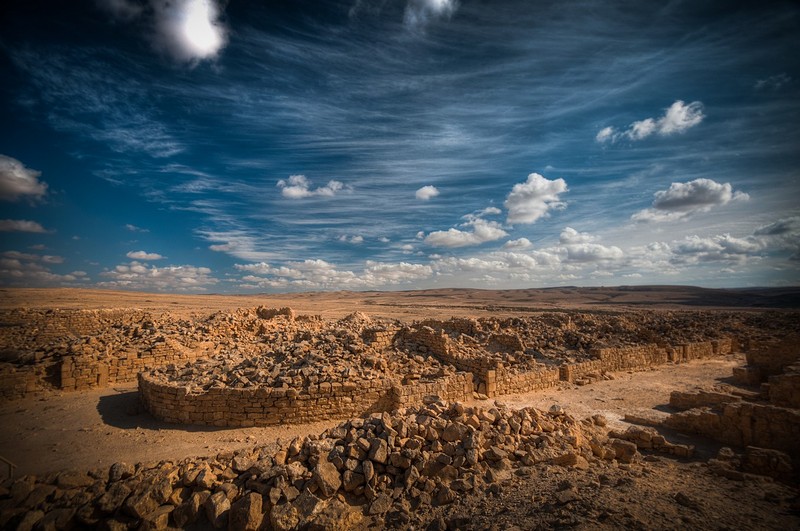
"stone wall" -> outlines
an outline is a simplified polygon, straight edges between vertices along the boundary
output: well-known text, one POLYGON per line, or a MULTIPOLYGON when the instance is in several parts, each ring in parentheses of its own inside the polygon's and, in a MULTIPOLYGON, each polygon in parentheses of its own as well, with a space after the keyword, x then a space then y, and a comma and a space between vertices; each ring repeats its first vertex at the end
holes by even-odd
POLYGON ((758 376, 762 381, 766 380, 769 376, 781 374, 786 367, 795 363, 800 356, 800 336, 794 335, 779 341, 770 341, 761 343, 751 344, 746 356, 747 364, 752 368, 757 371, 758 376))
POLYGON ((768 393, 770 402, 776 405, 795 408, 800 408, 800 364, 795 364, 785 368, 785 374, 771 376, 769 379, 768 393))
POLYGON ((60 378, 58 386, 63 390, 74 391, 80 391, 92 388, 103 387, 117 383, 135 381, 139 372, 171 363, 177 363, 197 359, 208 354, 203 348, 188 349, 170 338, 156 343, 149 349, 141 352, 132 351, 120 352, 100 358, 90 355, 65 357, 60 361, 59 370, 60 378))
POLYGON ((494 333, 489 336, 487 345, 490 350, 496 350, 510 352, 525 352, 525 346, 520 338, 517 334, 501 333, 494 333))
POLYGON ((477 319, 463 318, 452 318, 446 321, 431 319, 422 321, 416 324, 417 328, 429 327, 437 331, 446 331, 452 333, 463 334, 471 336, 476 336, 481 330, 481 324, 477 319))
POLYGON ((590 375, 599 375, 603 372, 610 369, 606 369, 607 364, 602 359, 595 359, 582 362, 563 364, 559 367, 560 380, 566 381, 572 383, 577 380, 582 379, 590 375))
POLYGON ((142 372, 139 376, 139 393, 144 406, 154 417, 167 422, 228 427, 266 426, 282 424, 297 424, 355 416, 376 412, 391 411, 399 408, 420 405, 426 396, 434 395, 443 400, 465 401, 472 398, 472 374, 457 373, 429 382, 418 382, 400 386, 390 379, 381 379, 358 381, 328 382, 303 389, 260 387, 242 389, 232 388, 213 388, 201 393, 191 393, 186 386, 160 381, 142 372))
POLYGON ((49 367, 28 365, 19 367, 7 366, 0 368, 0 399, 10 400, 24 397, 42 389, 42 382, 45 380, 47 371, 49 367))
POLYGON ((381 351, 391 347, 398 331, 398 329, 385 328, 370 328, 363 331, 362 336, 363 341, 371 348, 377 351, 381 351))
POLYGON ((800 457, 800 446, 797 442, 800 438, 800 410, 774 406, 769 404, 761 404, 745 402, 735 402, 724 405, 721 411, 715 411, 710 408, 697 408, 671 415, 664 422, 665 426, 681 431, 700 434, 728 445, 739 446, 755 446, 780 450, 796 457, 800 457))
POLYGON ((527 371, 518 373, 514 373, 502 367, 490 372, 486 375, 487 396, 495 396, 508 394, 523 393, 550 388, 556 385, 560 379, 560 372, 558 367, 550 367, 542 366, 537 370, 527 371), (491 385, 494 379, 494 386, 491 385))
POLYGON ((391 410, 393 405, 392 380, 378 380, 358 382, 342 382, 326 383, 304 389, 258 387, 246 389, 226 388, 213 388, 199 394, 191 394, 185 386, 157 381, 144 372, 139 377, 139 391, 144 406, 157 418, 168 422, 220 426, 265 426, 290 423, 303 423, 354 416, 372 412, 391 410))
MULTIPOLYGON (((593 349, 592 355, 602 362, 602 366, 601 370, 608 371, 616 371, 648 368, 652 366, 664 364, 671 360, 667 350, 654 344, 629 347, 593 349)), ((675 347, 675 349, 683 350, 683 347, 675 347)), ((682 359, 673 359, 673 361, 682 361, 682 359)))
POLYGON ((392 390, 393 408, 417 406, 424 402, 425 397, 436 396, 443 400, 450 401, 465 401, 473 399, 473 377, 471 373, 460 372, 429 382, 422 381, 401 385, 395 385, 392 390))

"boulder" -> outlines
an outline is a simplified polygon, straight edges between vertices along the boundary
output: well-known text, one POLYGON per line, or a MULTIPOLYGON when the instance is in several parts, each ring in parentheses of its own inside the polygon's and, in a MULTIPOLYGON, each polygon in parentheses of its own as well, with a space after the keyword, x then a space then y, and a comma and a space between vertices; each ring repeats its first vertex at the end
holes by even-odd
POLYGON ((230 508, 228 522, 228 529, 231 531, 257 531, 262 523, 263 517, 262 510, 263 500, 261 495, 254 492, 250 492, 235 502, 230 508))

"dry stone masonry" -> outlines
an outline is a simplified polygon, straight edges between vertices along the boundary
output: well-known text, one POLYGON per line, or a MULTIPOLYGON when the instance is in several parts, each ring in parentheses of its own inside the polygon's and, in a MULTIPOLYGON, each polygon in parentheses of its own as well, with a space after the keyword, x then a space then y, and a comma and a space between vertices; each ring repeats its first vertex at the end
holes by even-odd
POLYGON ((756 351, 747 352, 748 366, 743 370, 734 370, 734 377, 743 387, 726 386, 713 390, 702 389, 691 392, 672 392, 669 405, 680 411, 663 420, 666 427, 709 437, 728 445, 740 447, 752 446, 785 452, 794 459, 800 459, 800 363, 800 346, 797 336, 790 336, 784 339, 760 343, 756 351))

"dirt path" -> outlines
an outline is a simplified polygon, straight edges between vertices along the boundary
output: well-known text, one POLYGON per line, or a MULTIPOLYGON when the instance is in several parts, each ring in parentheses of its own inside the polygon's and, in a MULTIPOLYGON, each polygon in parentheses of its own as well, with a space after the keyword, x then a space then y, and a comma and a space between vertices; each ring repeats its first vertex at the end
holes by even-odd
MULTIPOLYGON (((0 404, 0 455, 18 464, 17 475, 46 473, 68 468, 85 469, 109 466, 118 460, 133 463, 211 455, 227 450, 233 450, 321 432, 328 427, 337 424, 336 420, 298 426, 287 425, 268 428, 219 429, 200 426, 178 426, 157 421, 139 409, 135 383, 83 393, 62 393, 0 404)), ((615 379, 580 387, 566 384, 559 389, 498 398, 512 407, 533 406, 544 410, 557 403, 575 417, 582 418, 598 413, 605 415, 612 425, 620 424, 624 413, 667 415, 655 408, 668 404, 669 392, 716 384, 730 377, 732 367, 743 363, 743 356, 735 355, 724 358, 697 361, 680 365, 668 365, 652 371, 614 374, 615 379)))

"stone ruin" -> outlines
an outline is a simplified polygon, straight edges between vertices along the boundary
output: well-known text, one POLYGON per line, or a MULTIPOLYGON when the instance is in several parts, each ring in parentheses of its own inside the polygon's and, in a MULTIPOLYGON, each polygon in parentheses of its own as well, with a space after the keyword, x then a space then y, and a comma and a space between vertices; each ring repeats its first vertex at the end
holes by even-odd
POLYGON ((420 404, 427 395, 454 402, 550 388, 563 381, 587 383, 611 371, 640 370, 667 363, 729 354, 737 347, 732 338, 669 346, 636 343, 642 332, 634 327, 628 337, 615 337, 617 343, 627 339, 632 345, 600 348, 569 318, 563 326, 577 338, 575 344, 584 348, 565 356, 547 355, 549 339, 541 339, 542 332, 553 332, 545 325, 518 320, 515 327, 498 320, 453 319, 446 321, 428 320, 408 325, 380 323, 359 312, 336 322, 315 321, 313 329, 298 324, 293 312, 256 309, 256 319, 265 319, 249 343, 240 338, 232 348, 206 358, 166 365, 139 373, 139 388, 143 404, 155 417, 169 422, 223 426, 264 426, 285 423, 300 423, 386 411, 420 404), (540 346, 541 350, 526 347, 526 340, 540 346))
MULTIPOLYGON (((486 407, 465 405, 462 401, 555 386, 564 381, 584 385, 613 371, 641 369, 746 350, 748 367, 734 371, 734 379, 746 387, 673 394, 670 405, 679 410, 657 426, 708 435, 738 449, 723 448, 707 465, 719 475, 739 481, 754 472, 796 481, 798 424, 798 360, 795 337, 775 343, 763 330, 796 329, 797 314, 668 312, 610 315, 547 313, 523 318, 431 320, 406 324, 354 314, 336 322, 297 314, 287 309, 254 308, 193 319, 177 319, 134 311, 14 311, 2 316, 0 382, 6 399, 50 389, 82 390, 138 378, 143 401, 154 415, 172 422, 243 426, 355 416, 323 433, 271 447, 260 446, 210 457, 135 464, 117 463, 107 469, 59 472, 0 483, 0 528, 42 528, 162 529, 196 524, 229 529, 349 528, 389 524, 400 529, 425 522, 422 516, 461 497, 492 495, 504 475, 530 476, 553 466, 580 471, 596 466, 608 473, 641 460, 640 450, 683 458, 693 456, 693 446, 672 443, 653 427, 633 426, 622 432, 607 429, 604 417, 576 420, 556 406, 546 413, 532 408, 511 410, 499 403, 486 407), (23 375, 24 387, 12 376, 23 375)), ((568 489, 555 494, 564 503, 578 494, 568 489)))
POLYGON ((763 470, 776 469, 776 476, 784 476, 792 470, 791 459, 800 460, 800 365, 800 337, 795 335, 783 339, 762 343, 746 353, 747 366, 734 369, 732 378, 734 385, 723 385, 713 389, 704 389, 688 392, 673 392, 670 397, 670 406, 679 412, 668 416, 663 422, 663 426, 680 431, 698 434, 734 447, 754 447, 772 450, 772 464, 767 463, 763 470))
POLYGON ((624 433, 609 432, 602 416, 578 421, 556 406, 546 413, 531 407, 514 411, 500 404, 485 408, 430 400, 425 405, 351 419, 316 436, 295 439, 277 448, 255 447, 212 457, 135 464, 117 463, 107 469, 59 472, 43 477, 26 476, 3 486, 0 492, 0 527, 60 529, 68 525, 109 529, 150 529, 183 528, 203 521, 212 527, 242 530, 339 529, 361 528, 390 522, 402 528, 431 509, 451 504, 457 497, 495 493, 501 478, 513 472, 525 476, 552 465, 578 470, 640 460, 639 447, 685 455, 690 449, 635 430, 624 433))

